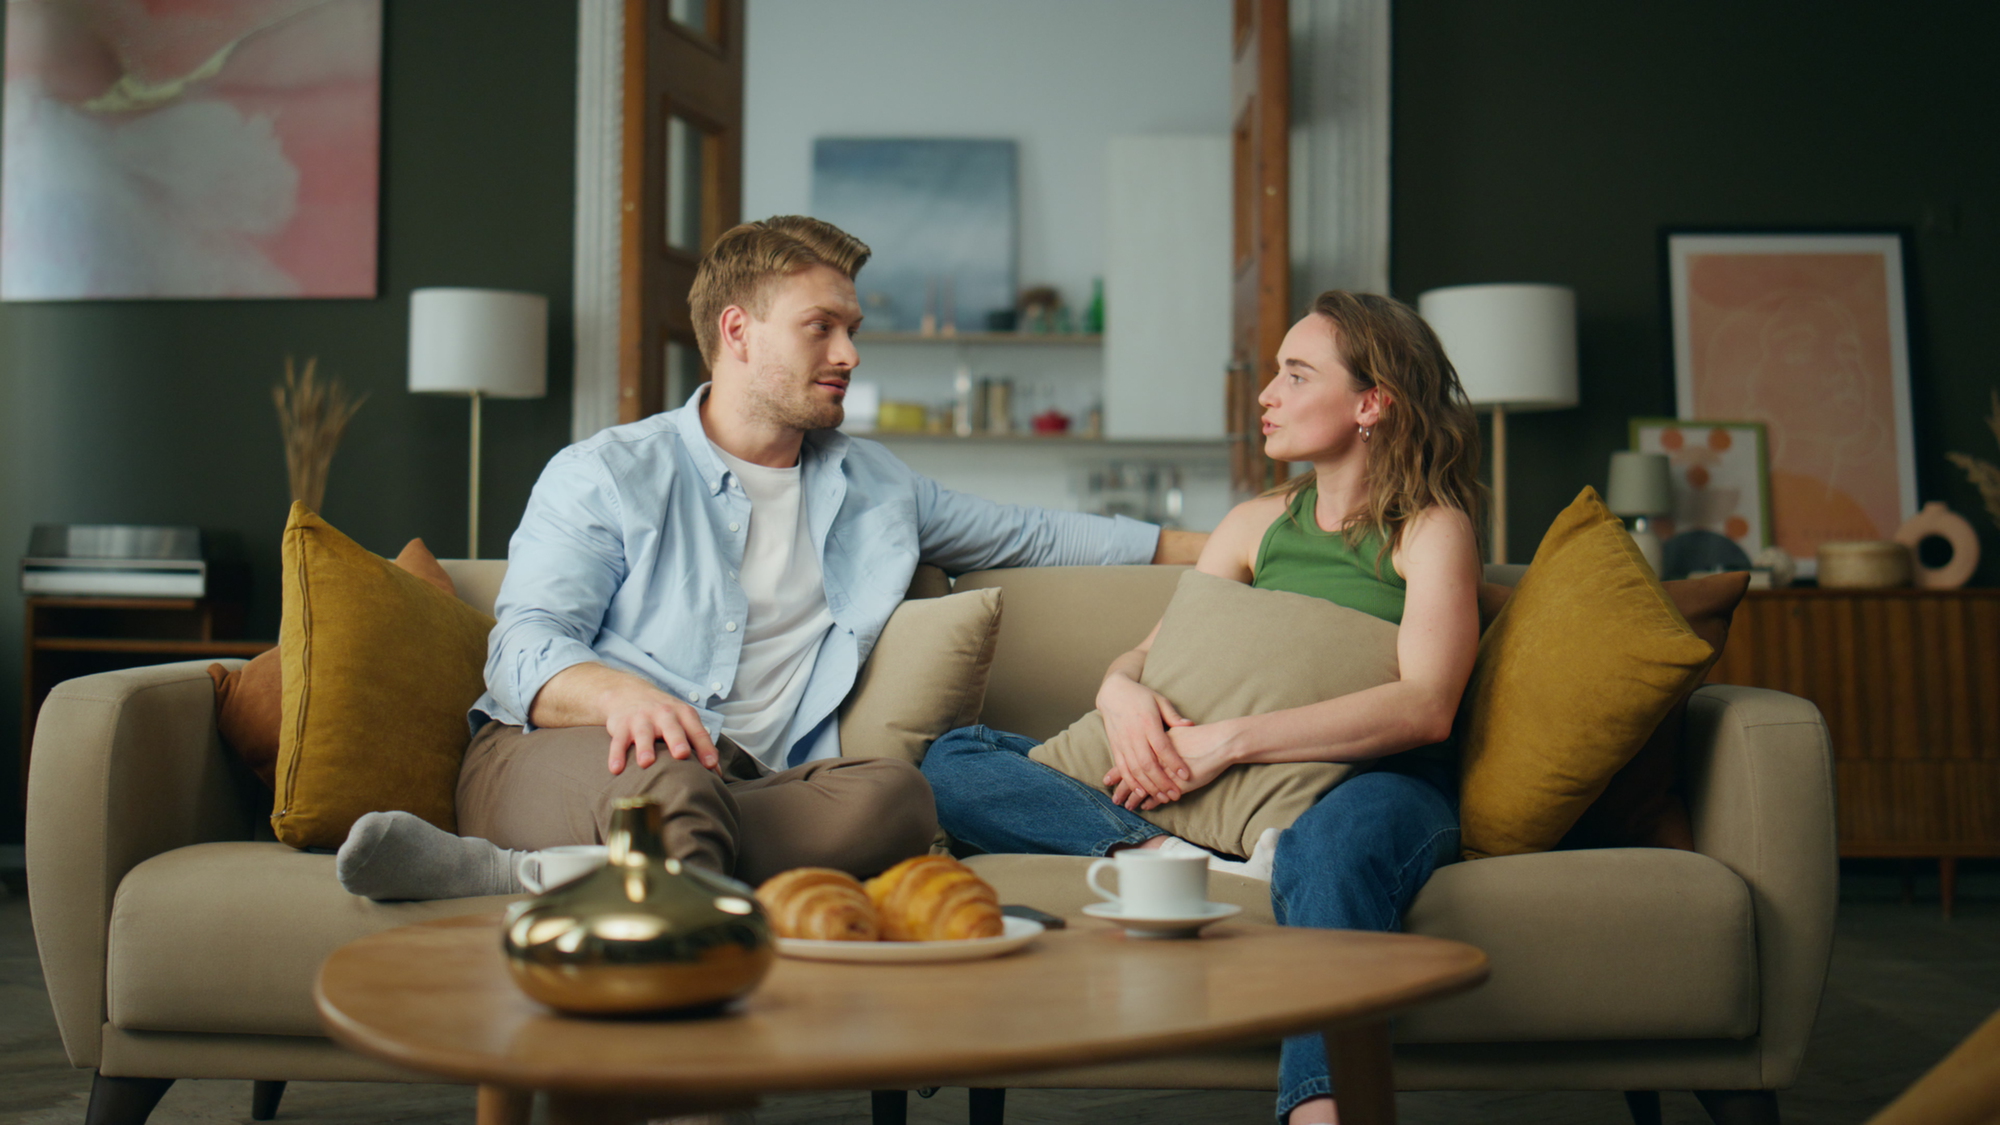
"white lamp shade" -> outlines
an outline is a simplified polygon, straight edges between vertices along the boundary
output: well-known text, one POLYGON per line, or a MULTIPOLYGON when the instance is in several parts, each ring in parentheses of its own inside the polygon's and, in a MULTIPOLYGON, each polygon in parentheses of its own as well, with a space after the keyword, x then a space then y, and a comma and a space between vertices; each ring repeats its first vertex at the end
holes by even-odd
POLYGON ((1673 511, 1670 462, 1667 454, 1642 452, 1621 451, 1612 453, 1605 505, 1616 515, 1655 517, 1667 515, 1673 511))
POLYGON ((1578 402, 1575 294, 1568 287, 1536 284, 1482 284, 1433 289, 1419 296, 1419 312, 1438 335, 1473 405, 1500 405, 1517 412, 1574 407, 1578 402))
POLYGON ((547 299, 539 295, 504 291, 457 288, 429 288, 412 291, 408 390, 419 393, 473 394, 510 398, 540 398, 546 393, 547 351, 547 299))

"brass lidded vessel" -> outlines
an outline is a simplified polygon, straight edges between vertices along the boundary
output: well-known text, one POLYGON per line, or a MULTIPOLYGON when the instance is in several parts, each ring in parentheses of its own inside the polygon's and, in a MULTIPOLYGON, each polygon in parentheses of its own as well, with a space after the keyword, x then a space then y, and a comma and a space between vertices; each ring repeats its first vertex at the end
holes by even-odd
POLYGON ((531 998, 568 1014, 613 1016, 713 1008, 750 991, 765 978, 777 955, 767 917, 751 888, 735 880, 668 856, 660 835, 661 809, 645 797, 619 801, 607 839, 608 861, 602 868, 526 902, 510 915, 503 929, 503 946, 512 978, 531 998))

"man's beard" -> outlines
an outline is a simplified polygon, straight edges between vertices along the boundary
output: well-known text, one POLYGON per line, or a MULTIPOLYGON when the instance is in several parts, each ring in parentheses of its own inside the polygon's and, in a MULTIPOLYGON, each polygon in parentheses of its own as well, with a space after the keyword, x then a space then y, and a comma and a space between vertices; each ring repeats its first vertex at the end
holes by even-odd
POLYGON ((764 369, 756 381, 756 392, 749 398, 752 414, 761 420, 799 431, 808 431, 838 427, 844 420, 844 404, 838 401, 826 402, 815 397, 815 383, 800 384, 794 372, 781 366, 774 365, 764 369))

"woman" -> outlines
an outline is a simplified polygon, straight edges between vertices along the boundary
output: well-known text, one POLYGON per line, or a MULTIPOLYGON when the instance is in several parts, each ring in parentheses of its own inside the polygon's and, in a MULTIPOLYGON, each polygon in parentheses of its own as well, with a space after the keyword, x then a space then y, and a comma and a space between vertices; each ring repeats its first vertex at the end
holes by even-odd
MULTIPOLYGON (((1334 788, 1277 838, 1269 867, 1274 912, 1282 925, 1391 931, 1436 866, 1451 861, 1458 844, 1454 764, 1442 748, 1472 667, 1478 639, 1477 430, 1466 396, 1434 333, 1409 307, 1386 297, 1331 290, 1286 334, 1272 379, 1259 396, 1267 456, 1313 466, 1287 486, 1234 508, 1211 537, 1197 566, 1205 572, 1256 586, 1317 596, 1400 624, 1398 681, 1290 710, 1195 726, 1139 680, 1156 630, 1139 647, 1112 662, 1097 696, 1115 762, 1102 793, 1026 757, 1031 740, 977 726, 951 732, 932 745, 923 766, 937 797, 941 823, 955 838, 985 850, 1105 856, 1125 847, 1192 848, 1138 816, 1204 786, 1235 764, 1295 761, 1374 762, 1374 767, 1334 788)), ((1283 1048, 1278 1115, 1296 1125, 1337 1121, 1320 1038, 1288 1038, 1283 1048)))

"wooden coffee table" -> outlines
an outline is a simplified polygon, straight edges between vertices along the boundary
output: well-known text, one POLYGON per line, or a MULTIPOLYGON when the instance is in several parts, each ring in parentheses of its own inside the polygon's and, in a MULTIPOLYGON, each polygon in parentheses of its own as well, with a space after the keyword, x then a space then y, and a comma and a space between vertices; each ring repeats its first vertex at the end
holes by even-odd
POLYGON ((402 927, 358 940, 336 951, 321 968, 314 997, 330 1036, 361 1054, 443 1078, 480 1084, 480 1125, 525 1122, 533 1091, 547 1091, 553 1123, 607 1123, 751 1106, 763 1092, 983 1085, 980 1079, 1267 1041, 1324 1029, 1343 1121, 1359 1125, 1394 1122, 1388 1018, 1410 1006, 1470 989, 1487 978, 1488 958, 1472 945, 1418 936, 1232 924, 1212 925, 1198 941, 1130 941, 1114 926, 1081 917, 1013 955, 985 961, 923 965, 857 965, 781 959, 761 987, 726 1015, 687 1019, 612 1020, 565 1018, 530 1000, 513 985, 504 965, 497 914, 402 927))

